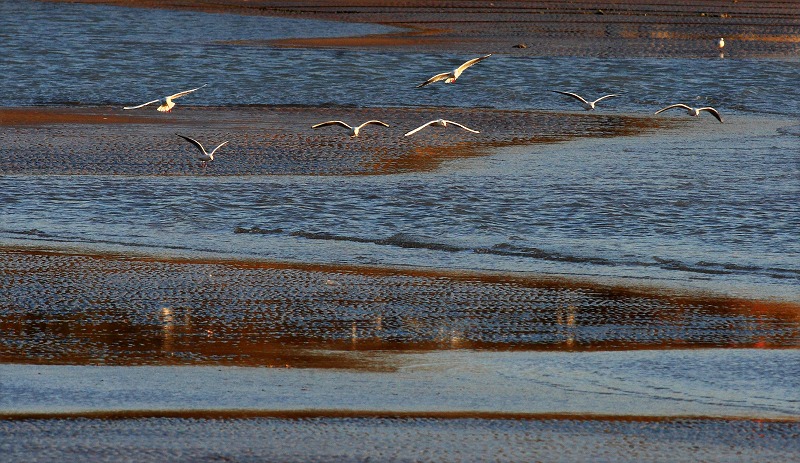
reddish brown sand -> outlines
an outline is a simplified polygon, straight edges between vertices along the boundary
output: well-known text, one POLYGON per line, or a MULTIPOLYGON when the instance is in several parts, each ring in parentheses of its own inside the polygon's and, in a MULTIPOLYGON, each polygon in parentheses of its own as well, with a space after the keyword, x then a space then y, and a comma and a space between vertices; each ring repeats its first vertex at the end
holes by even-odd
POLYGON ((367 37, 281 40, 270 44, 291 47, 399 47, 416 50, 449 50, 497 52, 530 55, 709 57, 716 53, 715 38, 726 37, 725 54, 732 57, 775 56, 796 56, 800 48, 800 19, 797 2, 773 0, 693 1, 645 0, 593 2, 589 1, 493 1, 459 0, 444 2, 429 1, 343 0, 63 0, 131 6, 185 9, 243 14, 268 15, 384 24, 409 29, 405 32, 367 37))

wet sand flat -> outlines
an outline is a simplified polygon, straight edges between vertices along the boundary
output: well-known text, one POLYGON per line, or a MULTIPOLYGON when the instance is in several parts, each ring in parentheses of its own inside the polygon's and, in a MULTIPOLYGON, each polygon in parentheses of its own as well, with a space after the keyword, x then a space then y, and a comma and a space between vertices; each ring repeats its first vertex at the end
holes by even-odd
POLYGON ((676 125, 674 120, 611 114, 537 112, 458 108, 334 108, 312 107, 196 108, 183 106, 171 114, 160 117, 153 111, 123 112, 118 108, 12 108, 0 109, 0 143, 0 174, 119 175, 279 175, 286 174, 317 175, 371 175, 433 170, 446 160, 488 155, 496 147, 560 142, 581 137, 609 137, 642 134, 676 125), (389 128, 374 125, 366 127, 359 138, 351 139, 342 127, 310 128, 314 124, 329 120, 364 121, 379 118, 390 124, 389 128), (224 140, 230 141, 216 155, 225 162, 212 163, 205 169, 194 158, 196 149, 178 137, 178 132, 199 140, 209 150, 224 140), (456 128, 430 128, 407 138, 402 134, 443 115, 483 132, 475 135, 456 128))
POLYGON ((0 363, 20 363, 97 365, 231 365, 265 367, 330 368, 383 371, 397 368, 378 353, 446 350, 583 351, 706 348, 796 348, 800 343, 800 312, 796 304, 707 297, 648 288, 618 288, 572 280, 465 272, 225 261, 189 260, 6 250, 0 253, 0 325, 4 334, 0 342, 0 363))
POLYGON ((739 57, 784 57, 796 55, 799 46, 800 21, 795 3, 775 1, 703 2, 643 0, 623 2, 478 2, 466 0, 434 4, 419 1, 403 2, 376 0, 359 2, 335 1, 269 1, 229 0, 221 1, 183 0, 166 3, 149 0, 126 1, 114 0, 83 0, 83 2, 146 7, 162 7, 243 14, 267 15, 383 24, 409 29, 405 32, 365 37, 279 40, 268 44, 292 47, 388 47, 430 51, 480 50, 538 56, 576 56, 631 57, 654 56, 687 57, 712 57, 716 51, 714 40, 723 36, 727 39, 726 55, 739 57), (514 47, 525 43, 525 48, 514 47))
POLYGON ((792 461, 798 453, 798 424, 755 421, 696 420, 686 419, 659 421, 621 420, 515 420, 363 418, 258 419, 238 420, 154 418, 107 421, 93 419, 0 421, 0 441, 6 462, 28 462, 32 460, 135 462, 188 461, 269 461, 298 462, 319 461, 360 462, 368 460, 391 461, 567 461, 663 462, 686 461, 726 462, 735 461, 792 461))

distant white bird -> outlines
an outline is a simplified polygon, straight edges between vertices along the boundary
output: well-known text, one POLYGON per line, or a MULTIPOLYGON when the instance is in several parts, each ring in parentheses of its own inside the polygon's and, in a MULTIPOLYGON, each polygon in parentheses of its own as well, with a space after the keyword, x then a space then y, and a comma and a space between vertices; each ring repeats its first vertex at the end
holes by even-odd
POLYGON ((724 48, 725 44, 724 38, 719 38, 716 42, 717 45, 720 50, 724 48))
POLYGON ((437 119, 426 123, 419 127, 408 132, 403 135, 405 136, 409 136, 421 130, 426 127, 431 126, 447 127, 448 124, 451 124, 473 133, 480 133, 480 132, 469 128, 461 124, 452 121, 441 119, 437 119))
POLYGON ((175 133, 176 135, 184 139, 196 147, 200 152, 200 153, 195 156, 198 160, 202 161, 202 165, 205 169, 206 163, 214 160, 214 154, 219 148, 228 143, 228 141, 225 141, 218 145, 209 153, 205 149, 200 142, 192 138, 175 133))
POLYGON ((618 94, 611 94, 603 96, 593 101, 588 101, 579 95, 569 92, 557 91, 553 91, 553 92, 573 97, 581 102, 583 107, 587 110, 591 110, 595 109, 597 103, 607 98, 616 97, 621 95, 618 94))
POLYGON ((209 84, 205 84, 200 87, 170 95, 160 99, 153 100, 143 104, 135 106, 124 107, 123 109, 126 110, 136 109, 155 103, 160 103, 160 106, 156 109, 161 112, 170 112, 175 105, 173 100, 191 93, 196 91, 204 87, 209 84))
POLYGON ((443 80, 447 83, 454 83, 463 72, 465 70, 475 64, 493 55, 488 53, 487 55, 477 58, 472 59, 464 63, 453 71, 435 75, 426 81, 415 87, 418 88, 423 87, 432 83, 443 80))
POLYGON ((338 125, 348 129, 351 138, 359 136, 360 130, 365 126, 371 124, 381 125, 385 127, 389 127, 389 125, 381 121, 375 120, 371 120, 364 123, 358 126, 353 127, 341 121, 335 120, 333 121, 328 121, 317 124, 311 127, 315 129, 321 127, 332 125, 338 125))
POLYGON ((715 108, 709 107, 693 108, 687 105, 683 104, 674 104, 658 110, 654 114, 658 114, 664 111, 674 108, 682 108, 686 110, 688 114, 695 117, 699 117, 701 111, 706 111, 710 113, 717 119, 718 119, 722 124, 723 120, 719 113, 715 108))

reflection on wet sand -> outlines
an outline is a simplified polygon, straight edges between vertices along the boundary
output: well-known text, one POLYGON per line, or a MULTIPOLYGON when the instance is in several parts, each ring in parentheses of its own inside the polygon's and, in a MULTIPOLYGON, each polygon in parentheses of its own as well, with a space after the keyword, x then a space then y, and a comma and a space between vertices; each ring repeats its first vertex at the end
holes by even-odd
POLYGON ((241 262, 175 260, 6 250, 0 254, 3 271, 0 275, 0 362, 18 363, 127 365, 216 364, 251 366, 386 369, 380 353, 452 349, 531 350, 565 351, 739 347, 787 348, 800 346, 800 309, 795 304, 746 301, 698 296, 683 296, 653 291, 609 288, 577 282, 483 274, 241 262))

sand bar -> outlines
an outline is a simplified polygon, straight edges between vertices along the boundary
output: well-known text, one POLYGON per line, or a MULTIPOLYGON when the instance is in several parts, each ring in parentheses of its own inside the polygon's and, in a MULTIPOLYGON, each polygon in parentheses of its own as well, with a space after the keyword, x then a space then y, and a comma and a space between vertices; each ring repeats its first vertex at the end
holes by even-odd
POLYGON ((757 2, 681 1, 641 0, 621 2, 558 2, 545 0, 528 2, 505 1, 483 2, 464 0, 434 4, 423 1, 398 2, 382 0, 359 1, 259 0, 176 0, 169 2, 146 0, 81 0, 85 3, 99 3, 130 6, 171 8, 215 12, 281 16, 384 24, 409 29, 405 32, 365 37, 285 40, 263 43, 270 46, 313 47, 399 48, 422 51, 478 51, 512 53, 520 55, 630 57, 652 56, 687 57, 713 57, 717 52, 714 40, 724 36, 728 43, 725 52, 729 57, 794 57, 800 46, 800 22, 795 3, 778 1, 757 2))
POLYGON ((6 250, 0 254, 0 326, 5 334, 0 341, 0 362, 13 363, 96 365, 222 365, 391 371, 397 368, 378 353, 387 352, 470 350, 555 351, 566 352, 706 348, 796 348, 800 343, 800 309, 793 303, 744 300, 648 288, 606 286, 591 282, 558 278, 468 272, 235 261, 149 258, 121 255, 90 255, 6 250))
POLYGON ((277 107, 197 108, 182 106, 180 110, 163 117, 154 116, 152 112, 123 113, 119 108, 0 108, 0 142, 0 174, 215 176, 234 175, 371 175, 434 170, 446 160, 490 155, 497 147, 561 142, 582 137, 607 137, 635 135, 675 126, 675 120, 626 115, 574 112, 566 113, 459 108, 371 108, 277 107), (331 127, 312 130, 313 123, 334 119, 356 121, 374 118, 390 121, 392 128, 370 127, 357 139, 351 139, 343 130, 331 127), (194 159, 195 149, 174 133, 189 134, 210 147, 227 139, 230 143, 217 153, 225 162, 213 163, 205 169, 194 159), (412 137, 403 137, 404 133, 443 114, 468 126, 481 128, 482 134, 466 134, 459 130, 431 130, 412 137))

